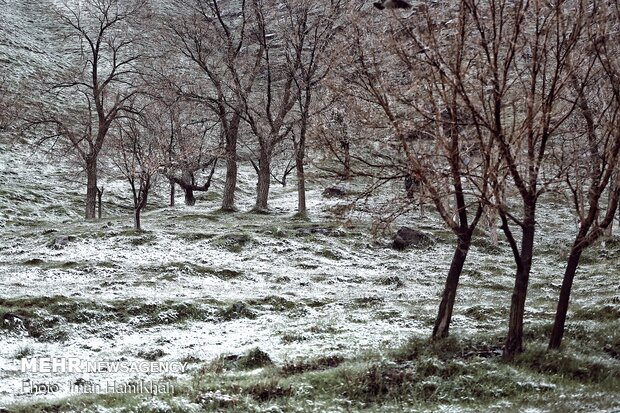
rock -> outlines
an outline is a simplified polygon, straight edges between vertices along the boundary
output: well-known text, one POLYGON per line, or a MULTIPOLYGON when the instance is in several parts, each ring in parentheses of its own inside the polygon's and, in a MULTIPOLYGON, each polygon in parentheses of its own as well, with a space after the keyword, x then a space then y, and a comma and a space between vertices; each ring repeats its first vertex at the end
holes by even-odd
POLYGON ((49 249, 50 248, 55 249, 62 249, 67 246, 70 240, 70 237, 64 235, 60 235, 56 237, 48 244, 49 249))
POLYGON ((326 188, 323 192, 322 195, 327 198, 336 197, 340 198, 346 196, 346 191, 343 187, 335 186, 334 186, 326 188))
POLYGON ((237 362, 237 367, 244 370, 250 370, 264 367, 269 366, 274 364, 268 354, 257 347, 255 347, 239 358, 237 362))
POLYGON ((42 259, 38 258, 32 258, 23 262, 23 265, 40 265, 44 264, 44 261, 42 259))
POLYGON ((8 312, 4 314, 3 319, 3 324, 15 329, 26 330, 24 323, 25 319, 18 315, 13 313, 8 312))
POLYGON ((394 276, 389 276, 381 277, 378 281, 379 285, 391 286, 396 289, 396 288, 400 288, 404 286, 404 282, 400 279, 400 277, 393 275, 394 276))
POLYGON ((252 239, 249 235, 241 233, 237 234, 231 233, 233 234, 226 234, 218 237, 214 239, 213 243, 218 246, 220 246, 228 250, 228 251, 238 253, 242 251, 244 247, 250 243, 252 239))
POLYGON ((248 306, 248 305, 242 302, 237 302, 224 309, 220 310, 220 315, 223 320, 228 321, 243 318, 253 319, 256 318, 256 314, 253 313, 248 306))
POLYGON ((416 248, 420 248, 427 247, 433 244, 432 238, 426 234, 420 231, 407 227, 401 227, 397 232, 395 236, 392 244, 392 248, 399 250, 404 250, 410 247, 416 248))

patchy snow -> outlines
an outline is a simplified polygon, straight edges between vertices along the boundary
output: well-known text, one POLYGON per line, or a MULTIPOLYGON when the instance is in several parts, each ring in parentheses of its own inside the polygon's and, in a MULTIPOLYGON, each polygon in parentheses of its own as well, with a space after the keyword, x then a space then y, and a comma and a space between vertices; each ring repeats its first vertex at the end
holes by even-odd
MULTIPOLYGON (((342 220, 335 217, 331 208, 349 201, 321 197, 326 181, 309 181, 308 204, 311 222, 293 220, 297 198, 293 181, 286 188, 273 184, 270 204, 275 212, 267 216, 245 213, 252 207, 255 176, 250 166, 242 166, 237 204, 241 212, 228 215, 218 213, 219 202, 199 193, 197 207, 165 207, 166 187, 160 184, 143 219, 144 234, 133 233, 127 186, 123 181, 105 178, 105 218, 97 222, 82 221, 83 186, 66 178, 74 174, 65 163, 51 160, 11 135, 3 135, 0 144, 0 290, 2 299, 60 297, 60 301, 84 307, 85 322, 58 322, 41 301, 40 317, 49 317, 49 325, 62 327, 63 339, 43 341, 16 330, 0 329, 0 406, 33 399, 67 396, 67 385, 58 393, 34 396, 23 385, 42 383, 74 383, 80 379, 127 381, 158 377, 142 374, 102 374, 91 376, 21 373, 19 357, 74 357, 91 361, 145 360, 145 354, 161 351, 160 361, 180 361, 192 358, 205 363, 224 353, 238 354, 257 345, 276 362, 335 353, 346 356, 398 346, 411 336, 429 335, 453 249, 450 234, 427 250, 394 251, 388 247, 389 240, 370 236, 369 215, 361 210, 342 220), (137 308, 153 308, 153 314, 138 313, 126 322, 112 318, 107 308, 122 302, 133 302, 137 308), (245 302, 256 318, 224 319, 219 312, 236 302, 245 302), (179 311, 174 305, 194 305, 203 310, 200 315, 178 321, 179 311), (66 247, 50 247, 58 236, 68 236, 66 247), (247 242, 237 246, 237 235, 247 236, 247 242), (325 231, 308 232, 315 227, 325 231)), ((466 265, 453 321, 453 331, 465 336, 481 331, 498 331, 512 287, 513 263, 504 244, 500 255, 493 248, 473 247, 466 265), (483 318, 467 314, 466 309, 479 311, 483 318), (484 316, 498 310, 499 316, 484 316)), ((50 29, 45 18, 49 1, 0 0, 0 59, 12 66, 11 81, 18 83, 34 75, 43 66, 63 64, 56 51, 41 47, 50 29)), ((541 208, 537 247, 553 252, 536 259, 532 275, 532 296, 549 298, 542 304, 536 301, 527 307, 528 316, 548 316, 561 279, 562 251, 570 242, 573 218, 567 207, 559 204, 541 208)), ((443 232, 441 223, 431 213, 421 218, 417 211, 398 218, 396 225, 409 225, 443 232)), ((591 277, 593 288, 605 288, 606 271, 591 277)), ((221 193, 224 172, 219 169, 212 193, 221 193)), ((578 295, 574 302, 588 302, 589 296, 578 295)), ((346 184, 351 192, 361 189, 355 184, 346 184)), ((453 407, 441 406, 442 413, 455 411, 453 407)))
MULTIPOLYGON (((276 296, 291 302, 292 309, 273 309, 268 302, 249 306, 257 318, 223 321, 216 317, 174 323, 174 313, 163 309, 157 325, 142 327, 139 317, 128 325, 104 318, 98 323, 96 312, 88 323, 65 323, 66 341, 42 341, 14 332, 4 332, 0 352, 1 405, 32 396, 23 383, 76 382, 81 376, 21 373, 16 355, 26 347, 31 357, 76 357, 84 360, 105 361, 140 359, 139 352, 159 349, 165 354, 160 360, 181 360, 190 356, 206 362, 223 353, 239 353, 258 345, 277 362, 332 353, 351 355, 365 349, 378 349, 397 346, 413 334, 426 334, 451 251, 450 245, 440 244, 427 251, 396 252, 372 239, 365 226, 335 221, 326 210, 340 201, 322 199, 320 186, 309 191, 312 224, 293 220, 296 196, 293 187, 274 186, 271 204, 278 213, 266 217, 242 212, 230 215, 217 214, 218 201, 202 201, 195 207, 154 208, 145 213, 143 223, 146 232, 138 235, 131 230, 131 214, 107 216, 100 222, 84 222, 81 217, 81 192, 78 185, 67 193, 58 182, 66 171, 64 164, 50 163, 40 154, 32 154, 29 147, 15 143, 0 154, 0 180, 4 192, 0 205, 1 250, 0 281, 3 297, 63 297, 61 301, 103 304, 128 300, 156 306, 168 300, 178 303, 198 303, 215 312, 234 302, 250 302, 276 296), (227 235, 247 234, 249 241, 238 250, 221 241, 227 235), (385 276, 397 276, 404 285, 399 287, 382 281, 385 276), (68 240, 64 246, 51 246, 60 235, 68 240), (327 224, 326 234, 306 231, 327 224)), ((252 206, 250 169, 242 171, 238 205, 243 212, 252 206)), ((108 197, 127 200, 127 187, 121 182, 108 185, 108 197)), ((154 202, 163 202, 166 193, 153 196, 154 202)), ((67 394, 60 392, 39 397, 59 397, 67 394)), ((104 374, 106 380, 120 377, 104 374)), ((140 378, 123 376, 123 381, 140 378)), ((220 191, 220 178, 214 191, 220 191)))

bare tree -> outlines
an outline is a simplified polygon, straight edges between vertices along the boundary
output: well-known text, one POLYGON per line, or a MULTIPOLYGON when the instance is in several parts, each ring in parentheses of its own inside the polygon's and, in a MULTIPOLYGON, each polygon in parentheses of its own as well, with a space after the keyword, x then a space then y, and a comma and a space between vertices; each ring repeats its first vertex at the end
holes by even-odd
POLYGON ((167 108, 162 114, 159 129, 163 135, 167 136, 166 144, 160 147, 167 160, 163 165, 162 173, 168 178, 171 185, 171 204, 173 204, 174 196, 174 185, 178 185, 184 192, 186 205, 194 205, 196 201, 194 192, 205 192, 209 190, 216 167, 221 145, 219 139, 213 139, 213 130, 217 128, 218 124, 197 111, 190 102, 177 98, 167 101, 161 95, 158 100, 167 108), (210 172, 206 178, 201 178, 201 172, 210 168, 210 172))
POLYGON ((137 76, 142 55, 137 41, 144 35, 136 26, 139 16, 147 11, 146 0, 85 0, 80 2, 64 1, 57 11, 58 18, 69 31, 69 37, 73 40, 66 53, 75 59, 72 73, 66 73, 65 79, 53 83, 46 107, 41 115, 30 123, 37 126, 48 125, 48 133, 43 140, 60 140, 79 155, 87 177, 86 210, 85 215, 88 220, 96 217, 98 162, 103 145, 114 122, 133 110, 129 102, 139 91, 137 76), (61 100, 73 101, 73 105, 58 105, 61 100), (66 107, 63 112, 58 107, 66 107))
MULTIPOLYGON (((438 339, 448 336, 459 279, 471 245, 473 233, 483 214, 491 193, 491 175, 496 174, 499 162, 493 136, 477 123, 461 93, 461 89, 473 87, 469 82, 471 68, 467 63, 473 58, 469 46, 466 10, 462 5, 439 10, 425 10, 423 17, 412 23, 393 15, 386 35, 379 32, 368 38, 366 27, 357 29, 351 49, 352 55, 351 69, 344 73, 345 86, 366 110, 359 110, 363 115, 363 127, 390 135, 373 141, 374 150, 357 153, 354 157, 366 175, 380 181, 393 180, 415 182, 424 190, 444 222, 455 234, 456 246, 447 277, 433 332, 433 338, 438 339), (453 26, 445 25, 446 21, 454 21, 453 26), (375 114, 368 110, 374 106, 375 114)), ((387 24, 382 17, 382 28, 387 24)))
POLYGON ((296 54, 290 55, 285 51, 286 39, 285 35, 286 29, 285 23, 275 15, 277 11, 271 5, 261 1, 253 0, 251 7, 256 23, 255 35, 253 39, 259 46, 263 53, 258 66, 260 70, 256 85, 251 94, 245 95, 243 115, 258 143, 257 162, 252 162, 258 174, 254 212, 267 212, 271 177, 271 165, 274 152, 282 141, 288 137, 291 132, 292 126, 291 112, 297 100, 297 90, 294 83, 294 77, 299 69, 301 56, 296 54))
POLYGON ((141 118, 126 119, 119 123, 113 132, 112 143, 114 149, 113 156, 113 161, 128 182, 131 188, 133 203, 134 228, 137 232, 142 230, 141 219, 141 212, 146 206, 149 193, 154 181, 155 175, 159 170, 162 164, 161 153, 159 149, 161 136, 155 126, 158 119, 146 114, 148 108, 141 112, 141 118))
POLYGON ((227 166, 226 179, 222 203, 222 211, 235 211, 235 193, 237 182, 237 146, 240 127, 247 97, 253 88, 260 69, 260 65, 264 52, 263 44, 255 40, 258 35, 256 30, 255 14, 244 0, 237 4, 233 2, 226 3, 218 0, 187 0, 180 3, 180 16, 185 16, 180 20, 174 19, 167 24, 177 41, 177 46, 182 53, 205 76, 198 82, 185 82, 178 86, 180 94, 202 104, 218 117, 221 134, 225 143, 224 157, 227 166), (249 40, 252 35, 254 40, 249 40))
POLYGON ((298 200, 298 215, 305 216, 307 208, 306 203, 305 174, 304 168, 307 137, 310 126, 310 118, 316 110, 313 105, 316 94, 323 80, 331 70, 331 64, 334 60, 334 51, 330 49, 334 36, 342 22, 340 21, 346 5, 344 1, 324 1, 312 3, 290 1, 286 4, 288 27, 287 26, 286 49, 289 53, 286 59, 293 76, 297 100, 296 104, 299 118, 297 132, 293 131, 295 167, 297 178, 298 200))
POLYGON ((521 199, 521 206, 516 212, 503 204, 498 205, 503 230, 511 248, 517 268, 511 302, 508 331, 504 349, 504 357, 509 359, 522 350, 525 305, 534 251, 534 239, 536 228, 536 210, 540 196, 562 175, 562 166, 549 161, 554 151, 561 150, 556 141, 561 126, 572 113, 575 106, 563 100, 570 77, 572 57, 575 53, 584 24, 585 2, 570 2, 516 1, 494 0, 487 3, 465 0, 464 6, 475 30, 471 44, 479 51, 476 66, 479 80, 478 89, 486 93, 485 99, 476 101, 471 90, 462 90, 462 95, 480 125, 487 129, 497 143, 510 177, 508 181, 521 199), (520 231, 520 240, 513 234, 513 225, 520 231))
POLYGON ((612 223, 617 209, 620 196, 619 158, 620 148, 620 129, 617 124, 620 113, 620 64, 619 51, 614 37, 620 25, 620 7, 617 2, 610 6, 600 4, 592 10, 587 27, 587 39, 580 48, 585 51, 586 60, 571 72, 571 84, 578 109, 575 115, 581 118, 573 127, 579 132, 573 138, 565 151, 565 156, 571 161, 572 167, 566 175, 566 182, 571 192, 575 211, 579 219, 579 227, 571 248, 565 270, 549 345, 550 350, 559 348, 563 337, 572 286, 583 251, 598 239, 612 223), (609 198, 604 203, 603 196, 607 190, 609 198))

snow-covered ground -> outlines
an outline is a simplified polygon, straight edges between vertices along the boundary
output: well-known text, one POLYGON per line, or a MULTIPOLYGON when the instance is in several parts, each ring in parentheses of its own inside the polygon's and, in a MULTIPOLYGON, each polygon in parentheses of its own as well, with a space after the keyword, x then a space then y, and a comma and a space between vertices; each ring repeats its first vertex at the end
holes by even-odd
MULTIPOLYGON (((5 145, 0 155, 0 254, 0 308, 26 310, 38 325, 37 338, 15 328, 0 330, 0 406, 37 398, 54 398, 69 395, 68 383, 129 382, 163 375, 127 373, 67 374, 36 374, 20 371, 21 357, 73 357, 88 361, 190 361, 189 372, 222 354, 239 354, 258 346, 276 362, 334 354, 352 357, 363 352, 397 347, 412 336, 429 336, 452 251, 451 237, 430 212, 421 218, 417 211, 399 218, 398 224, 411 225, 436 235, 433 247, 400 252, 389 248, 389 238, 372 238, 367 214, 353 212, 346 220, 335 216, 332 208, 351 199, 326 199, 320 194, 327 182, 314 182, 309 192, 310 221, 294 220, 296 187, 273 186, 271 215, 251 215, 253 174, 250 168, 242 168, 238 193, 240 212, 225 215, 218 212, 222 178, 217 178, 211 195, 202 197, 195 207, 162 207, 167 195, 163 186, 151 198, 152 206, 143 217, 144 233, 133 232, 130 210, 123 210, 122 203, 130 204, 124 182, 107 180, 106 215, 102 221, 86 222, 82 219, 82 188, 63 180, 69 166, 52 162, 23 144, 5 145), (58 393, 33 395, 29 386, 33 384, 62 384, 58 393), (251 313, 230 316, 229 309, 237 302, 251 313)), ((503 331, 512 284, 513 265, 505 245, 499 250, 489 245, 484 234, 468 258, 453 320, 453 333, 462 336, 503 331)), ((539 256, 534 267, 528 317, 551 321, 573 216, 559 204, 550 204, 540 212, 539 256)), ((597 304, 609 291, 609 261, 589 264, 588 290, 593 298, 577 293, 574 303, 597 304)), ((191 378, 187 372, 175 376, 182 381, 191 378)))
MULTIPOLYGON (((239 353, 257 345, 277 361, 332 353, 351 355, 363 350, 398 345, 413 334, 426 334, 451 251, 449 244, 439 243, 431 249, 397 252, 377 243, 363 226, 335 221, 323 210, 336 201, 323 201, 318 188, 310 191, 311 223, 293 220, 295 189, 274 186, 272 205, 280 211, 267 217, 241 212, 231 215, 217 214, 218 201, 201 202, 195 207, 183 206, 150 210, 144 215, 145 234, 133 234, 130 214, 88 223, 81 219, 77 192, 67 196, 61 189, 55 190, 54 167, 20 148, 1 154, 3 196, 0 211, 2 232, 0 282, 2 297, 54 297, 83 309, 135 299, 137 305, 158 307, 169 301, 180 304, 194 303, 205 308, 204 318, 178 322, 164 320, 154 326, 142 327, 139 316, 125 324, 112 320, 104 307, 86 315, 90 319, 83 323, 59 322, 67 334, 66 340, 44 342, 15 332, 5 333, 0 354, 0 379, 3 383, 0 403, 21 398, 23 381, 33 376, 20 373, 16 354, 26 346, 33 357, 76 357, 86 360, 114 361, 133 357, 141 351, 163 350, 162 360, 180 360, 190 357, 207 361, 222 353, 239 353), (235 302, 246 302, 258 317, 223 321, 217 311, 235 302), (59 250, 48 245, 60 236, 68 236, 69 243, 59 250), (237 249, 235 237, 227 241, 227 235, 247 235, 247 241, 237 249), (18 171, 19 186, 10 171, 18 171), (285 308, 277 308, 281 300, 285 308)), ((252 198, 240 191, 240 208, 248 208, 252 198)), ((38 381, 59 379, 36 375, 38 381)), ((252 177, 244 173, 243 180, 249 183, 252 177)), ((63 381, 79 378, 62 376, 63 381)))
MULTIPOLYGON (((133 233, 128 189, 123 181, 105 178, 104 220, 86 223, 82 218, 84 189, 71 167, 36 150, 8 132, 0 139, 0 311, 24 311, 37 325, 37 337, 19 328, 0 328, 0 406, 42 398, 56 398, 68 395, 68 384, 108 380, 127 382, 160 376, 145 374, 35 374, 19 371, 21 357, 74 357, 87 361, 189 361, 190 372, 221 354, 238 354, 257 346, 276 362, 334 354, 349 356, 396 347, 412 336, 429 336, 453 249, 452 238, 433 214, 404 214, 396 225, 411 225, 435 235, 433 247, 399 252, 389 248, 389 238, 371 236, 369 215, 357 211, 341 219, 333 208, 352 199, 326 199, 320 192, 334 181, 312 180, 308 194, 310 221, 294 220, 296 196, 294 182, 284 188, 274 183, 270 203, 275 213, 268 215, 251 214, 255 176, 248 164, 242 167, 238 195, 238 214, 218 214, 223 170, 218 171, 213 189, 193 207, 183 207, 180 193, 175 207, 166 207, 166 187, 158 187, 143 218, 144 233, 133 233), (32 384, 61 383, 61 392, 33 395, 27 388, 32 384), (231 314, 230 309, 243 309, 242 314, 231 314)), ((504 331, 514 268, 508 249, 489 246, 487 235, 482 235, 472 250, 465 269, 453 319, 453 333, 463 336, 504 331)), ((0 0, 0 62, 11 67, 7 77, 14 83, 27 80, 45 66, 62 64, 58 50, 42 46, 52 30, 46 19, 49 1, 0 0)), ((536 259, 527 310, 527 318, 550 322, 575 219, 562 201, 548 202, 540 209, 536 259)), ((585 262, 585 281, 578 280, 572 305, 581 308, 620 304, 618 281, 612 277, 620 266, 620 256, 585 262)), ((188 372, 177 375, 180 380, 190 380, 188 372)), ((361 189, 350 183, 352 192, 361 189)))

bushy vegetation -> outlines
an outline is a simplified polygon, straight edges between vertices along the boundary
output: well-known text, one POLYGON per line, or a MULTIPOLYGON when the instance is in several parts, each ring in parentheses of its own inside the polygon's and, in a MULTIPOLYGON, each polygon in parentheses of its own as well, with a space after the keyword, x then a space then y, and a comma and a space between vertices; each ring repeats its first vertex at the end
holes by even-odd
POLYGON ((576 407, 581 403, 593 411, 617 409, 620 405, 620 363, 594 347, 582 347, 582 351, 546 352, 542 343, 534 344, 511 363, 502 362, 500 346, 473 337, 466 340, 448 339, 437 343, 418 338, 412 339, 401 347, 382 354, 369 353, 360 358, 346 359, 336 353, 315 359, 290 361, 281 366, 273 365, 268 355, 257 347, 240 356, 223 355, 192 374, 191 382, 174 382, 175 392, 162 397, 158 406, 135 408, 148 400, 139 396, 106 396, 95 399, 80 397, 64 401, 12 408, 14 412, 40 412, 67 411, 78 408, 96 410, 96 405, 105 406, 119 412, 190 412, 197 408, 207 411, 253 412, 260 411, 395 411, 402 410, 437 411, 447 404, 460 411, 521 411, 527 407, 556 410, 576 407))

